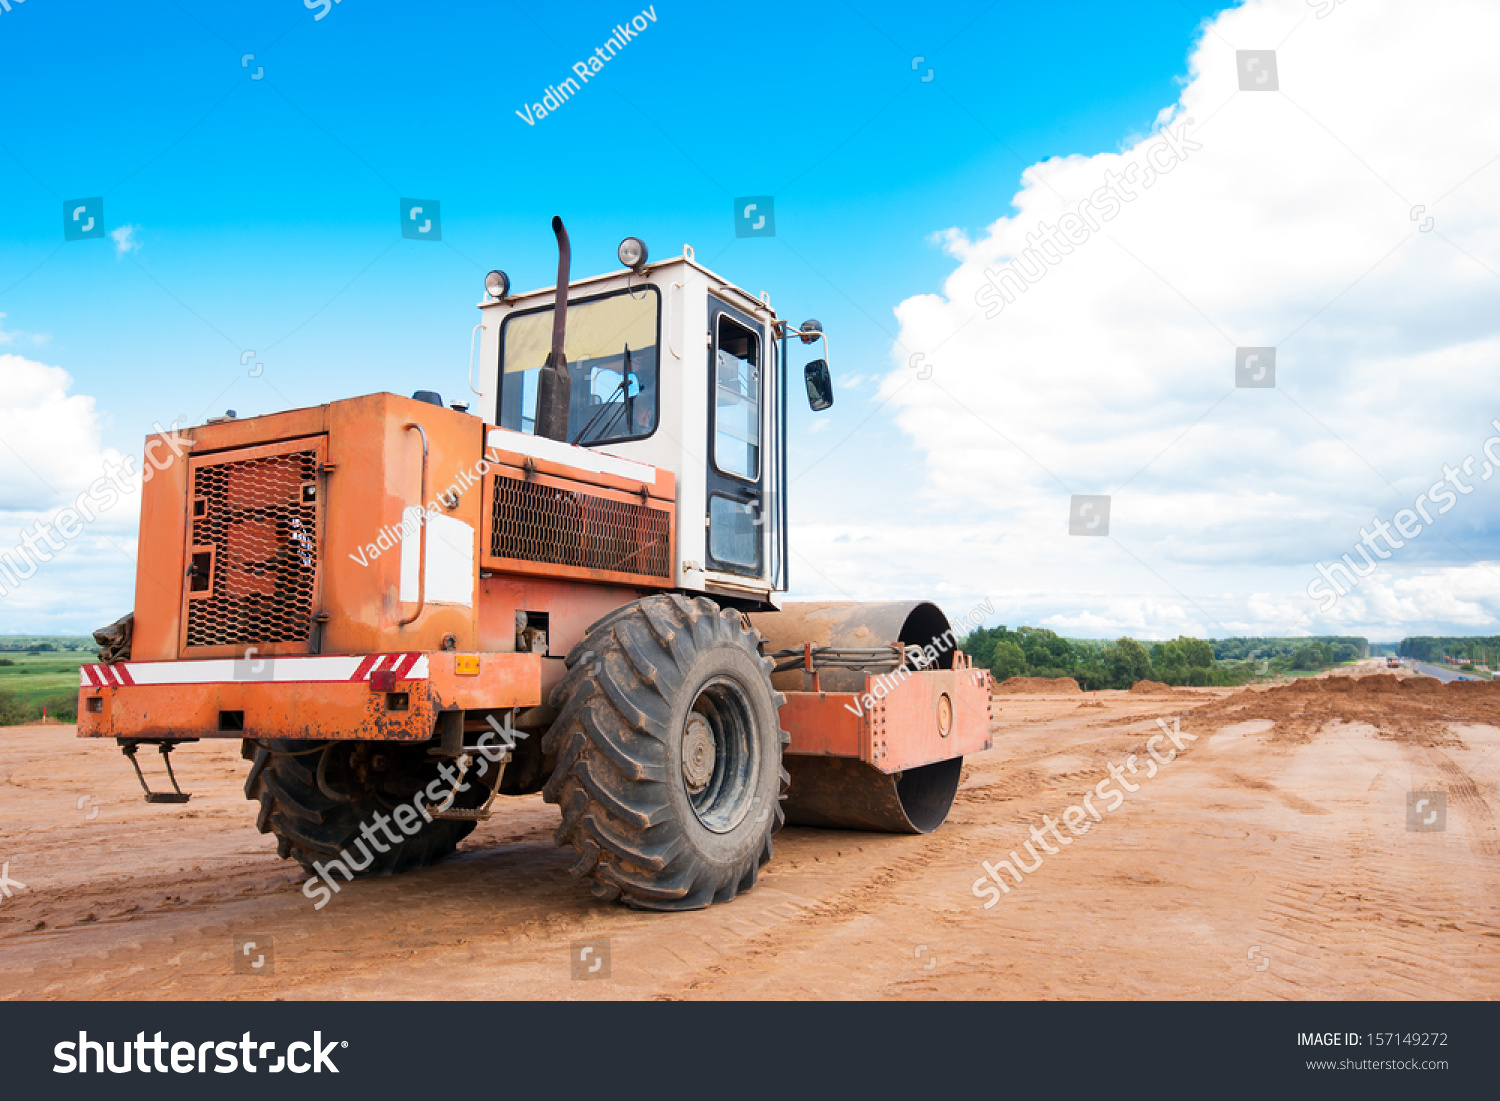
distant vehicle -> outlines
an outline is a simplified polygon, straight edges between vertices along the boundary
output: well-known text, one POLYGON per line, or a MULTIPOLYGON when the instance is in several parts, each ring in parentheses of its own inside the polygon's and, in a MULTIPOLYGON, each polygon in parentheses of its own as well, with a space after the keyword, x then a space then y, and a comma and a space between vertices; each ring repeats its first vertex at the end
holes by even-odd
POLYGON ((1402 663, 1398 660, 1393 658, 1388 660, 1387 664, 1389 668, 1399 668, 1402 663))

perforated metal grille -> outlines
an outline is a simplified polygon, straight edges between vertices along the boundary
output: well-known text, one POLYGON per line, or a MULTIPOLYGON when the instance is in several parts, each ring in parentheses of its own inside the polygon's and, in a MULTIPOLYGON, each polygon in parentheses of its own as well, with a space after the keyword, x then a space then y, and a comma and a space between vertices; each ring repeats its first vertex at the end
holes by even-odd
POLYGON ((199 467, 194 473, 189 554, 187 647, 305 641, 311 634, 318 556, 316 541, 318 511, 315 451, 308 450, 199 467))
POLYGON ((490 543, 492 555, 497 557, 670 579, 670 515, 665 511, 503 476, 494 477, 493 526, 490 543))

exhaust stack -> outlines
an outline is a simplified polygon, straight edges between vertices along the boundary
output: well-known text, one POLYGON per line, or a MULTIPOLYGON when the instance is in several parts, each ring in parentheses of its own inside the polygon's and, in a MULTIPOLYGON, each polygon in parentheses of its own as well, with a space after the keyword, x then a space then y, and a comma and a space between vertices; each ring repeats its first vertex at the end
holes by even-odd
POLYGON ((571 384, 564 353, 566 315, 571 256, 569 237, 560 216, 552 218, 552 226, 558 242, 559 256, 551 350, 538 378, 535 435, 567 443, 571 384))

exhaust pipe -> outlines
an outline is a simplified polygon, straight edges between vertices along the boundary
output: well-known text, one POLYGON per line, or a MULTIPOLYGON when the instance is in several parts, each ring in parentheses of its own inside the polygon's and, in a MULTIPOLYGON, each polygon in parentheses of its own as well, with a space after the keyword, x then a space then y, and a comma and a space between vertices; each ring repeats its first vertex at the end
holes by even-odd
POLYGON ((560 216, 552 218, 552 226, 558 242, 559 256, 551 350, 539 375, 538 384, 535 435, 567 443, 571 384, 564 353, 566 315, 571 256, 569 237, 560 216))

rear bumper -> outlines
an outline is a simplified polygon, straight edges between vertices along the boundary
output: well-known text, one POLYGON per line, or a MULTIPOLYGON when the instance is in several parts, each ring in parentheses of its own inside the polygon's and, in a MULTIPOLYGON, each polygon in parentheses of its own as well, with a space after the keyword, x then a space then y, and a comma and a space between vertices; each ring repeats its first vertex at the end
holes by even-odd
POLYGON ((866 678, 866 692, 788 692, 779 716, 791 739, 785 753, 793 755, 858 759, 890 774, 982 751, 991 747, 989 672, 964 668, 898 673, 866 678))
POLYGON ((525 653, 460 654, 439 651, 422 653, 122 663, 81 667, 78 733, 80 737, 147 738, 261 738, 420 741, 431 737, 440 711, 533 707, 542 702, 542 655, 525 653))

